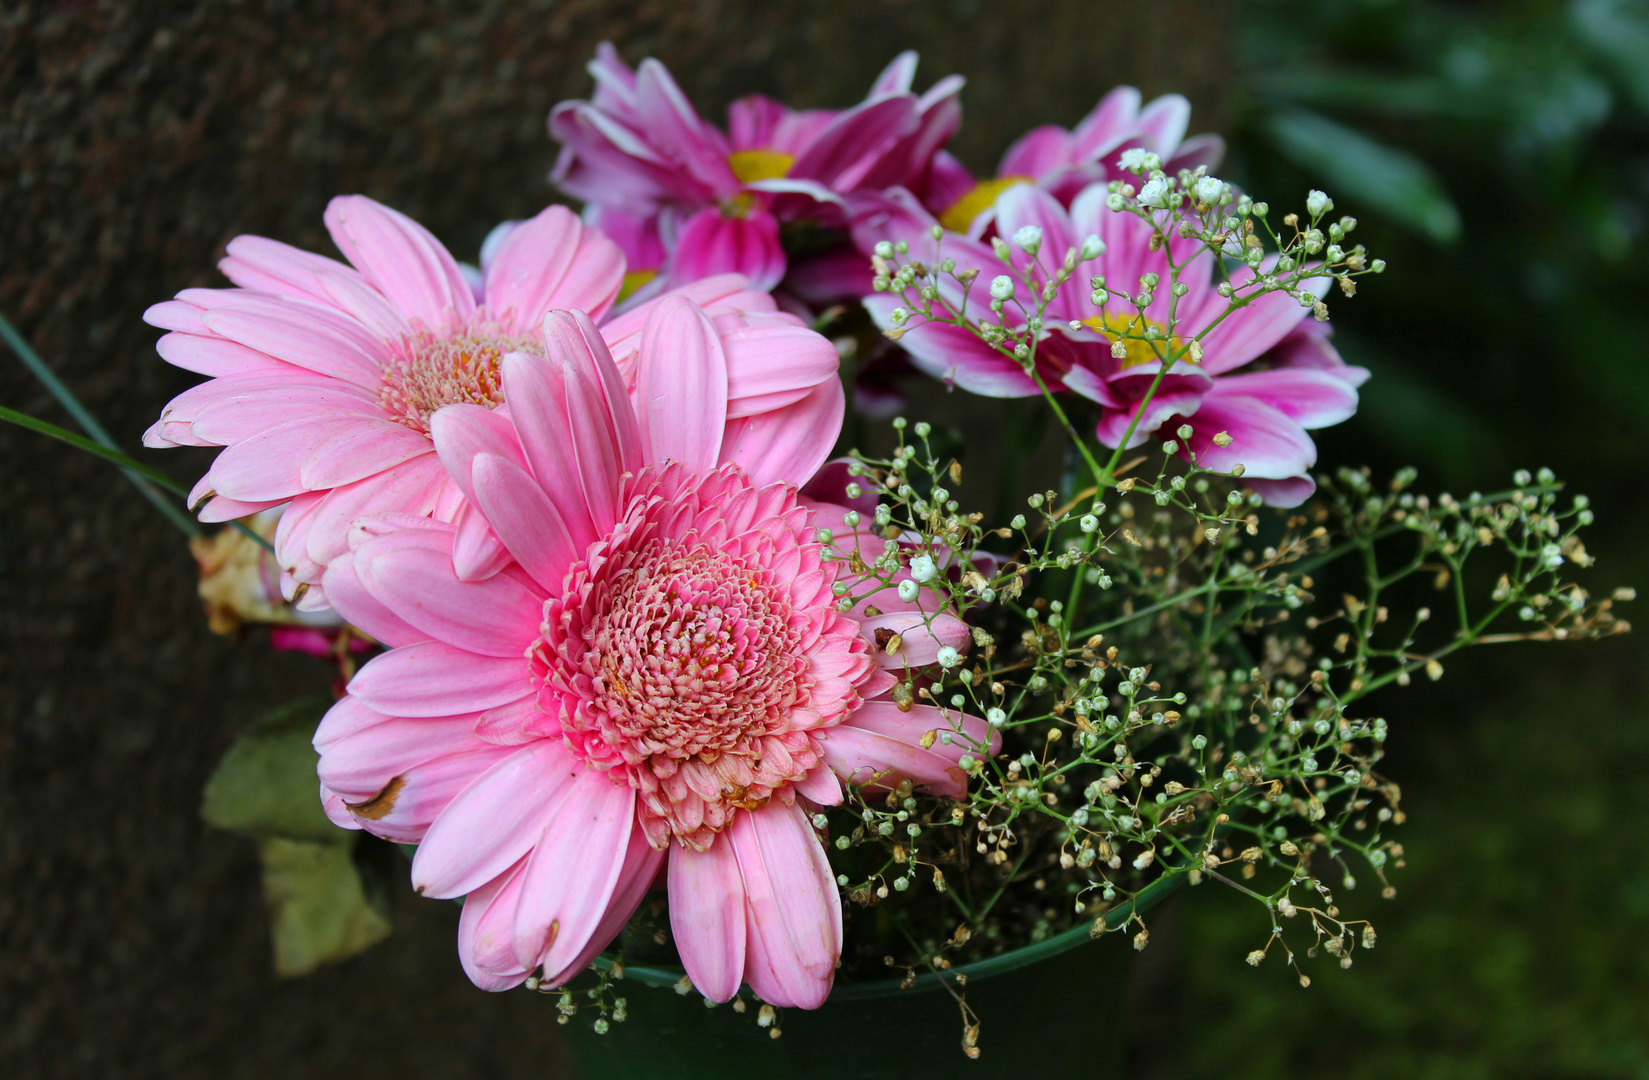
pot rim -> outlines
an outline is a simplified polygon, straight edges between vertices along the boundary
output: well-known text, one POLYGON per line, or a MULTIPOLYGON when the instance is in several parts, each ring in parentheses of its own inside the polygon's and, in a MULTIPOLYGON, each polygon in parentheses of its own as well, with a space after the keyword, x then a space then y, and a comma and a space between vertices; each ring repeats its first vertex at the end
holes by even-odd
MULTIPOLYGON (((969 983, 1013 971, 1071 950, 1094 939, 1092 924, 1075 926, 1049 938, 949 970, 943 975, 932 971, 918 976, 908 986, 904 979, 882 979, 835 984, 826 1001, 832 1002, 876 999, 942 988, 947 980, 963 975, 969 983)), ((1136 916, 1153 907, 1179 888, 1188 875, 1176 873, 1161 876, 1147 885, 1128 902, 1103 915, 1106 933, 1119 930, 1136 916)), ((623 979, 654 987, 675 987, 687 976, 683 968, 623 964, 623 979)), ((602 953, 593 963, 604 971, 609 970, 615 959, 602 953)))

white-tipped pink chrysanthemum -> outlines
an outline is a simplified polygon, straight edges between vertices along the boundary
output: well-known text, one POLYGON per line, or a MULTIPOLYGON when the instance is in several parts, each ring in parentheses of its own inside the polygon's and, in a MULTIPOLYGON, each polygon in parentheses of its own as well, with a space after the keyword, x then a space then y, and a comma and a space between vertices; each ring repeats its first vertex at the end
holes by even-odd
MULTIPOLYGON (((443 406, 460 402, 491 410, 504 400, 499 363, 508 352, 542 356, 540 321, 552 308, 576 308, 601 321, 619 293, 626 269, 619 247, 564 208, 552 207, 509 231, 473 285, 443 245, 414 221, 361 195, 334 198, 325 215, 326 227, 352 266, 254 235, 233 239, 220 267, 237 289, 189 289, 147 311, 146 320, 169 331, 156 346, 167 362, 212 377, 173 400, 144 438, 148 446, 200 445, 225 447, 190 496, 205 521, 223 521, 289 502, 275 542, 287 595, 319 582, 325 564, 346 550, 349 524, 365 514, 397 513, 464 521, 462 496, 434 455, 430 419, 443 406)), ((834 373, 834 350, 815 348, 799 361, 782 347, 760 356, 747 339, 768 343, 801 330, 799 320, 777 313, 772 299, 729 275, 692 284, 682 291, 716 315, 718 332, 747 341, 729 350, 731 364, 756 400, 734 399, 752 414, 793 403, 834 373)), ((466 577, 500 556, 472 529, 466 577)), ((614 324, 615 341, 638 334, 649 312, 645 305, 614 324)), ((317 592, 305 600, 313 608, 324 598, 317 592)))
POLYGON ((446 406, 430 422, 440 461, 509 557, 490 577, 464 582, 452 568, 461 527, 426 518, 387 515, 362 519, 324 575, 325 591, 345 616, 393 648, 363 667, 316 733, 324 800, 335 822, 419 846, 411 874, 426 897, 466 897, 459 935, 462 964, 477 985, 498 991, 538 974, 550 986, 574 977, 619 932, 664 867, 675 939, 692 982, 711 1000, 729 1000, 745 982, 766 1002, 816 1008, 828 994, 841 948, 840 896, 809 814, 843 799, 842 781, 891 784, 895 776, 937 793, 963 794, 961 755, 990 741, 984 723, 922 705, 904 712, 886 697, 897 681, 888 669, 929 662, 941 646, 966 647, 967 626, 929 601, 901 602, 891 587, 870 600, 903 631, 897 655, 876 646, 877 623, 838 608, 833 586, 845 570, 825 545, 882 544, 847 525, 847 509, 801 496, 839 434, 844 400, 834 377, 788 407, 745 416, 728 403, 768 392, 740 382, 733 356, 740 345, 688 299, 662 301, 634 332, 633 393, 594 323, 581 313, 552 312, 539 351, 508 354, 500 367, 506 407, 446 406), (950 733, 924 749, 924 734, 950 733))

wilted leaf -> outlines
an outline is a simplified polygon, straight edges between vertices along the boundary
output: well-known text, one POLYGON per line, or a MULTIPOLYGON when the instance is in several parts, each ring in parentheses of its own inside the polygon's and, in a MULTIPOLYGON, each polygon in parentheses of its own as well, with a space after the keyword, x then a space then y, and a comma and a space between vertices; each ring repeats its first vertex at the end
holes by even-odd
POLYGON ((318 758, 311 744, 314 731, 326 707, 324 702, 305 702, 282 709, 269 716, 231 748, 204 789, 202 817, 216 827, 261 835, 322 840, 339 839, 342 832, 328 820, 320 804, 316 768, 318 758))
POLYGON ((390 935, 391 923, 368 900, 350 854, 354 836, 335 829, 333 841, 297 840, 270 836, 259 841, 265 896, 270 908, 274 961, 277 973, 287 977, 306 974, 321 965, 351 957, 390 935))
POLYGON ((1380 143, 1359 132, 1304 109, 1286 109, 1266 117, 1262 124, 1280 150, 1298 165, 1321 177, 1329 192, 1347 210, 1360 203, 1440 242, 1452 242, 1460 233, 1459 213, 1430 168, 1413 154, 1380 143))

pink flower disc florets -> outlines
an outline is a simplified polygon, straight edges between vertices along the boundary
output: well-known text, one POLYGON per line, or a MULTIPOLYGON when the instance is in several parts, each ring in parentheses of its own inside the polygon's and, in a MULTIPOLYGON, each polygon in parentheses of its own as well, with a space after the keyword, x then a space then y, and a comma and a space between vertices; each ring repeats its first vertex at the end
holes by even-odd
POLYGON ((421 433, 429 434, 429 417, 446 404, 469 403, 492 409, 503 401, 500 365, 505 354, 520 352, 543 357, 542 335, 516 335, 481 310, 459 334, 439 333, 419 325, 389 345, 389 358, 381 364, 383 382, 379 390, 379 403, 393 420, 421 433))
POLYGON ((735 465, 697 476, 671 464, 627 478, 621 520, 568 571, 561 595, 546 600, 542 641, 532 650, 533 670, 544 682, 539 708, 560 721, 562 735, 577 754, 638 790, 641 822, 653 847, 662 848, 671 837, 703 852, 739 810, 754 810, 775 797, 790 804, 794 787, 819 765, 820 750, 810 733, 844 721, 860 703, 859 688, 874 672, 856 624, 836 610, 832 588, 838 565, 824 561, 793 487, 779 484, 757 489, 735 465))

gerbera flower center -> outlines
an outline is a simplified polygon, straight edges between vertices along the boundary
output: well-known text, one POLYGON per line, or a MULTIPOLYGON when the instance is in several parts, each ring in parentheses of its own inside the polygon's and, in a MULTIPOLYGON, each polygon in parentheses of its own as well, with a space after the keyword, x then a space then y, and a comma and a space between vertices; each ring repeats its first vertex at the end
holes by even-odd
POLYGON ((468 402, 492 409, 503 401, 500 365, 504 356, 514 351, 543 355, 541 339, 507 334, 494 324, 478 322, 461 334, 443 336, 420 326, 392 344, 390 358, 383 363, 379 402, 392 419, 427 435, 429 417, 444 405, 468 402))
POLYGON ((990 207, 1001 193, 1019 184, 1033 182, 1033 177, 1012 175, 983 179, 943 211, 938 220, 943 227, 953 232, 966 233, 977 216, 990 207))
MULTIPOLYGON (((1106 335, 1113 344, 1120 342, 1126 354, 1120 360, 1120 368, 1124 370, 1143 364, 1159 361, 1174 353, 1183 351, 1187 343, 1181 337, 1169 335, 1165 326, 1136 313, 1107 312, 1101 315, 1082 320, 1082 324, 1106 335)), ((1193 363, 1189 356, 1179 356, 1178 362, 1193 363)))
POLYGON ((755 809, 774 797, 784 798, 819 760, 808 730, 836 721, 857 705, 855 686, 871 672, 854 625, 835 611, 829 585, 835 574, 810 538, 792 489, 756 489, 732 466, 695 478, 674 467, 644 470, 633 482, 629 513, 569 572, 560 595, 546 602, 543 639, 530 658, 544 685, 539 708, 558 717, 562 736, 579 756, 639 790, 642 822, 656 847, 673 838, 704 851, 739 810, 755 809))

